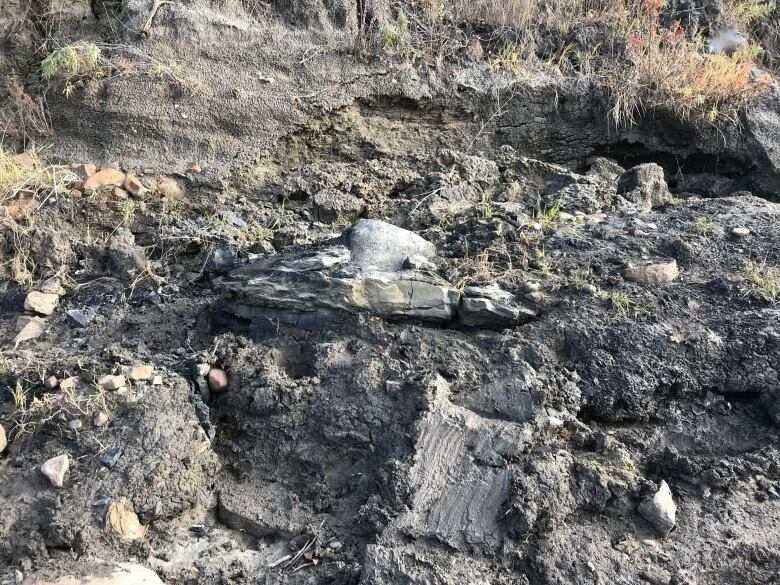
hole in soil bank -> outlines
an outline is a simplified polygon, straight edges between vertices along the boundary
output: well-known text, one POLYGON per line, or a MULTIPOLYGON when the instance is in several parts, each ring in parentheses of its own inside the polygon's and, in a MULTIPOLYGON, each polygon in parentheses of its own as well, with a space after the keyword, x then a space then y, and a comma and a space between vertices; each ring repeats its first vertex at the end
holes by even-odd
MULTIPOLYGON (((752 190, 753 184, 751 176, 756 166, 751 162, 733 156, 696 153, 687 156, 651 149, 644 145, 623 141, 615 144, 601 146, 594 149, 594 156, 604 156, 614 160, 627 169, 640 164, 653 162, 663 167, 670 188, 674 193, 689 190, 694 185, 700 189, 709 189, 699 194, 706 196, 719 196, 728 195, 723 189, 734 191, 739 190, 752 190), (703 176, 707 176, 710 181, 695 181, 694 177, 703 176)), ((771 197, 770 193, 756 193, 756 195, 771 197)))

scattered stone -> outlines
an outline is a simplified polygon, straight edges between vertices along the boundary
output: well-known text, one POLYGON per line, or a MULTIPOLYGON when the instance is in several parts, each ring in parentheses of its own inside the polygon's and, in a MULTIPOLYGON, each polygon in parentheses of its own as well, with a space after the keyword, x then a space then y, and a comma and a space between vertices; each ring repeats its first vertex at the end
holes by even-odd
POLYGON ((98 380, 98 385, 105 390, 113 391, 117 390, 126 386, 126 381, 124 376, 120 375, 106 375, 98 380))
POLYGON ((228 386, 228 380, 225 370, 214 368, 209 371, 207 379, 209 388, 211 391, 216 392, 224 391, 228 386))
POLYGON ((147 365, 143 365, 139 366, 133 366, 129 371, 129 376, 130 380, 135 381, 147 381, 152 379, 153 374, 154 370, 153 366, 147 365))
POLYGON ((679 270, 676 259, 666 261, 656 262, 649 261, 636 264, 632 264, 627 267, 624 274, 626 279, 637 282, 650 285, 657 285, 671 282, 679 276, 679 270))
POLYGON ((107 529, 115 534, 124 540, 138 540, 143 538, 145 534, 145 528, 140 522, 129 501, 125 497, 112 501, 107 510, 105 523, 107 529))
POLYGON ((731 231, 732 235, 738 238, 748 237, 751 233, 751 229, 744 227, 734 227, 731 231))
POLYGON ((64 454, 47 460, 41 467, 41 471, 49 480, 52 486, 59 488, 63 487, 65 475, 67 474, 69 467, 69 458, 67 454, 64 454))
POLYGON ((676 524, 676 516, 677 506, 673 499, 671 491, 667 483, 662 480, 659 490, 651 497, 647 498, 641 502, 638 508, 639 513, 663 536, 669 534, 676 524))
POLYGON ((117 169, 109 168, 101 170, 87 178, 84 182, 83 187, 84 191, 95 191, 101 188, 101 187, 112 186, 120 187, 125 181, 125 174, 117 169))
POLYGON ((123 200, 127 200, 129 196, 127 192, 123 189, 120 187, 114 187, 112 190, 112 196, 116 199, 123 200))
POLYGON ((97 169, 96 165, 92 164, 87 164, 83 163, 81 164, 77 164, 71 165, 72 171, 83 181, 91 177, 97 173, 97 169))
POLYGON ((139 565, 130 563, 106 563, 101 561, 93 564, 87 568, 79 567, 78 575, 68 575, 53 580, 49 579, 32 579, 24 582, 24 585, 164 585, 155 572, 139 565))
POLYGON ((65 289, 62 286, 60 279, 56 277, 52 277, 47 279, 40 284, 37 290, 43 293, 50 294, 55 294, 61 296, 65 293, 65 289))
POLYGON ((626 172, 619 178, 617 186, 617 193, 623 196, 643 210, 648 211, 653 208, 663 205, 671 201, 672 197, 665 180, 664 169, 655 163, 646 163, 634 167, 626 172))
POLYGON ((70 421, 69 420, 68 427, 69 429, 75 432, 77 432, 81 430, 83 426, 82 420, 78 419, 74 419, 70 421))
POLYGON ((200 363, 196 365, 194 370, 196 377, 206 377, 209 373, 211 369, 210 365, 206 363, 200 363))
POLYGON ((67 316, 78 326, 82 328, 86 328, 92 320, 92 316, 88 315, 83 311, 79 309, 71 309, 66 312, 67 316))
POLYGON ((207 267, 210 271, 220 273, 226 273, 238 266, 238 255, 235 250, 228 248, 216 248, 208 261, 207 267))
POLYGON ((123 448, 116 446, 118 447, 112 447, 106 450, 100 458, 100 463, 109 469, 113 469, 113 467, 117 464, 123 453, 123 448))
POLYGON ((135 197, 141 196, 146 190, 144 186, 138 178, 131 174, 127 174, 123 183, 122 188, 131 195, 135 197))
POLYGON ((586 283, 586 284, 582 286, 581 290, 586 293, 590 295, 595 296, 598 292, 598 287, 590 283, 586 283))
POLYGON ((327 545, 330 550, 337 551, 341 550, 343 547, 343 545, 340 541, 336 540, 332 540, 327 545))
POLYGON ((96 414, 93 420, 93 424, 97 427, 103 427, 107 425, 109 421, 109 417, 106 413, 101 411, 96 414))
POLYGON ((349 231, 349 245, 352 263, 360 268, 387 271, 394 271, 402 269, 404 261, 411 256, 422 256, 429 259, 434 257, 436 252, 435 246, 415 233, 379 220, 362 219, 357 221, 349 231))
POLYGON ((37 291, 31 291, 27 296, 24 303, 25 310, 31 311, 46 316, 51 315, 55 310, 59 300, 59 295, 52 293, 45 293, 37 291))
POLYGON ((4 428, 3 425, 0 425, 0 453, 4 452, 7 446, 7 436, 4 428))
POLYGON ((44 385, 47 389, 52 390, 56 389, 59 385, 59 381, 57 377, 52 375, 53 376, 49 376, 44 382, 44 385))
POLYGON ((155 386, 161 386, 163 383, 162 376, 158 375, 154 376, 154 377, 152 381, 152 385, 155 386))
POLYGON ((44 333, 46 321, 43 319, 35 317, 20 317, 17 322, 18 333, 14 339, 14 345, 17 346, 22 342, 34 339, 38 337, 44 333))

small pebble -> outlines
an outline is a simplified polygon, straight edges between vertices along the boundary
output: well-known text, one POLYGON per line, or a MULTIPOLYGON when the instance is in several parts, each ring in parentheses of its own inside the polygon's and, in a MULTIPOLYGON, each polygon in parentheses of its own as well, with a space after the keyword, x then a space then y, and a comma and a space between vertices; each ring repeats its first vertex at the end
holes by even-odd
POLYGON ((158 386, 159 386, 163 384, 162 376, 158 375, 154 376, 154 377, 151 385, 158 386))
POLYGON ((0 453, 1 453, 6 449, 7 445, 7 438, 6 433, 4 428, 1 424, 0 427, 0 453))
POLYGON ((751 232, 748 228, 744 227, 736 227, 731 230, 732 235, 736 237, 745 237, 750 236, 751 232))
POLYGON ((195 366, 195 376, 205 377, 208 375, 211 369, 210 365, 205 363, 200 363, 195 366))
POLYGON ((113 391, 122 388, 126 386, 126 381, 124 376, 118 375, 106 375, 99 379, 98 385, 105 390, 113 391))
POLYGON ((135 366, 130 368, 129 375, 130 380, 137 381, 144 381, 152 379, 154 368, 149 365, 143 365, 141 366, 135 366))
POLYGON ((216 392, 222 391, 226 389, 228 385, 228 379, 224 370, 216 368, 214 368, 209 371, 207 379, 209 388, 211 391, 216 392))
POLYGON ((68 427, 69 429, 75 432, 77 432, 82 429, 83 425, 82 421, 79 419, 74 419, 70 421, 69 420, 68 427))
POLYGON ((93 424, 97 427, 103 427, 107 425, 109 421, 109 417, 106 413, 101 411, 96 414, 93 420, 93 424))
POLYGON ((52 390, 56 389, 59 385, 59 381, 57 377, 55 376, 50 376, 45 380, 44 385, 47 389, 52 390))
POLYGON ((41 471, 49 480, 52 486, 60 488, 64 485, 64 480, 69 468, 69 458, 67 454, 64 454, 47 460, 41 467, 41 471))

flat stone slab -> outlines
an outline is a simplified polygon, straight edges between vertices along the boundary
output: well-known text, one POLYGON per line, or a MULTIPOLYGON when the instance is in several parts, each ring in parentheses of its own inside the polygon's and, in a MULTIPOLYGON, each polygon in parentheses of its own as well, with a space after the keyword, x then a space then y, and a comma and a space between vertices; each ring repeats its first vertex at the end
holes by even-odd
POLYGON ((328 320, 316 317, 340 312, 373 314, 385 318, 408 318, 439 322, 457 322, 468 327, 504 327, 524 323, 536 317, 537 313, 516 300, 514 295, 495 286, 466 288, 465 295, 435 273, 435 264, 431 263, 422 270, 411 268, 435 256, 435 247, 412 232, 374 220, 361 220, 341 238, 350 244, 331 245, 298 253, 260 258, 251 264, 233 271, 219 282, 226 295, 230 312, 244 319, 264 318, 253 307, 312 316, 308 318, 277 316, 279 322, 309 324, 313 327, 328 320))

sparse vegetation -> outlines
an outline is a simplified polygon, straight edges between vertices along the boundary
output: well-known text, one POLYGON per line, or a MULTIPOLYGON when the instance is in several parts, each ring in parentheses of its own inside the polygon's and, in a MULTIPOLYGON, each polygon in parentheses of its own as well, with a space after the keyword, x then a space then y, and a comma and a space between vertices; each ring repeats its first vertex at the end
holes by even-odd
POLYGON ((691 223, 688 229, 689 233, 696 235, 706 236, 714 233, 716 229, 716 225, 708 216, 701 216, 691 223))
POLYGON ((780 303, 780 267, 768 265, 766 262, 747 261, 740 269, 739 274, 744 280, 747 285, 747 294, 774 304, 780 303))
POLYGON ((63 92, 68 96, 72 92, 76 82, 97 72, 100 68, 102 57, 101 49, 93 43, 81 42, 62 47, 51 52, 41 63, 40 69, 42 78, 47 81, 60 80, 64 82, 63 92))
POLYGON ((624 291, 612 290, 608 291, 600 290, 597 296, 603 301, 609 304, 616 314, 623 317, 626 316, 637 308, 637 301, 624 291))
POLYGON ((0 146, 0 201, 14 197, 22 190, 27 190, 33 193, 44 191, 64 192, 67 188, 68 184, 75 179, 75 175, 68 169, 61 167, 43 165, 36 151, 32 150, 20 155, 15 155, 0 146))
POLYGON ((15 436, 33 433, 44 425, 54 420, 60 419, 67 420, 80 417, 92 417, 99 411, 107 411, 107 404, 105 394, 101 388, 96 386, 93 390, 86 388, 66 387, 55 393, 48 393, 30 398, 30 390, 24 386, 21 380, 17 380, 15 387, 10 390, 14 403, 14 412, 11 417, 13 424, 13 432, 15 436))
MULTIPOLYGON (((466 32, 476 25, 494 32, 478 36, 489 48, 486 56, 494 68, 503 69, 520 78, 540 72, 586 79, 603 88, 612 100, 610 119, 617 126, 633 125, 647 111, 656 110, 668 112, 681 119, 699 123, 728 124, 738 123, 740 111, 768 87, 771 78, 756 66, 757 62, 778 63, 777 49, 780 44, 780 23, 776 22, 777 3, 766 0, 726 0, 721 20, 742 32, 746 41, 735 50, 722 53, 709 53, 704 32, 676 21, 663 25, 668 19, 664 0, 567 0, 551 3, 537 0, 417 0, 396 5, 397 15, 403 15, 404 35, 409 37, 408 45, 416 57, 439 58, 456 54, 470 43, 466 32), (580 30, 600 30, 591 44, 571 41, 580 30), (408 16, 403 9, 411 4, 408 16)), ((399 40, 399 26, 389 25, 381 30, 383 49, 396 53, 399 40)))

